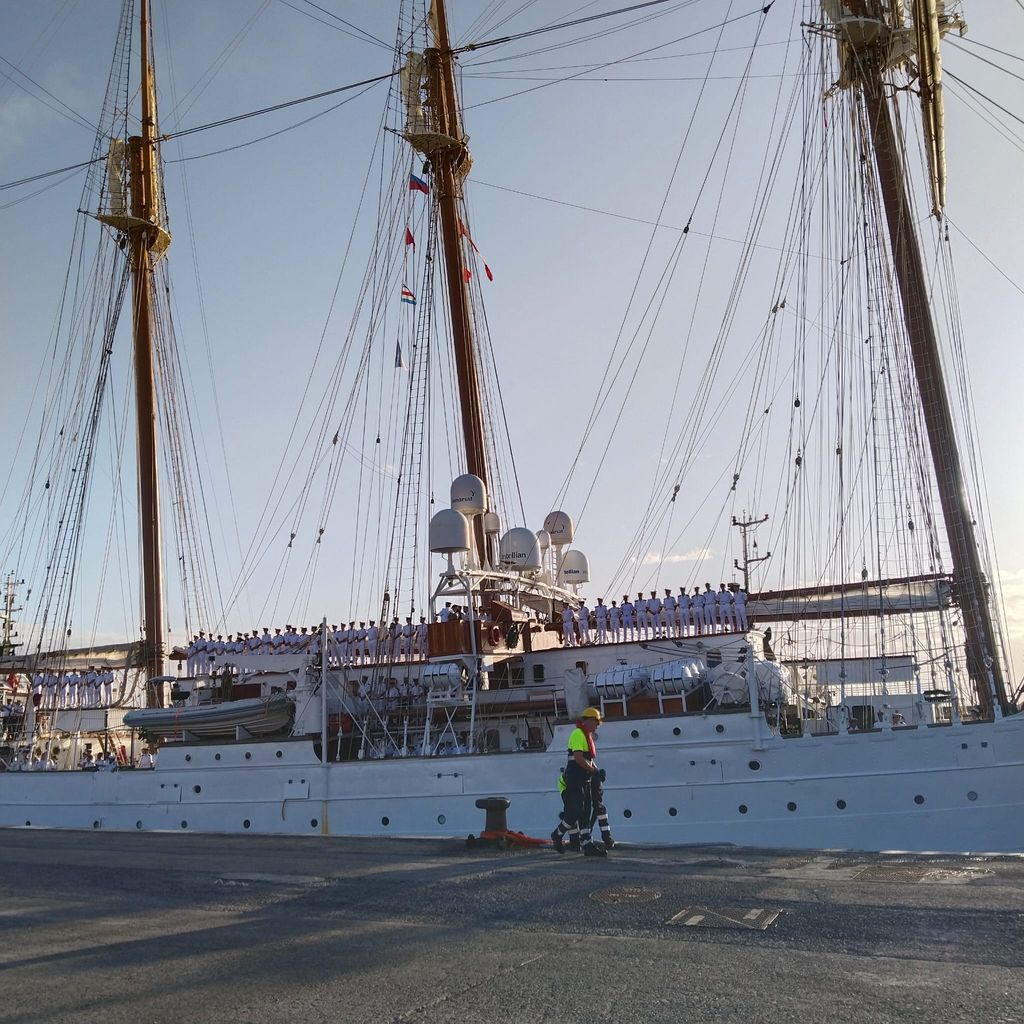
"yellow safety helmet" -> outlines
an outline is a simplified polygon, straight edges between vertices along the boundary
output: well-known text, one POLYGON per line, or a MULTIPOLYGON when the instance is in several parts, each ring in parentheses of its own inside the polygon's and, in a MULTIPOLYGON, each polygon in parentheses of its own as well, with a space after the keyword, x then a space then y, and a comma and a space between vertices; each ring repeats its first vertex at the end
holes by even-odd
POLYGON ((596 719, 598 723, 602 723, 602 715, 599 709, 595 707, 587 707, 582 713, 581 718, 591 718, 596 719))

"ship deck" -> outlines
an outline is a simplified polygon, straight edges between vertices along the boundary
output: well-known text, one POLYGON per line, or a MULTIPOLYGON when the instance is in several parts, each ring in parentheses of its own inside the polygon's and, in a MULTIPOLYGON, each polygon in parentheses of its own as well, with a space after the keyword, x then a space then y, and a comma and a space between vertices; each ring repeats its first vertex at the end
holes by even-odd
POLYGON ((285 1022, 481 1021, 641 1022, 715 1019, 723 1024, 788 1018, 833 1021, 1018 1021, 1024 1014, 1018 971, 1024 964, 1024 858, 764 851, 732 847, 618 848, 604 861, 550 851, 469 850, 459 841, 345 839, 7 830, 0 832, 0 906, 5 932, 0 961, 5 977, 2 1020, 123 1022, 195 1020, 285 1022))

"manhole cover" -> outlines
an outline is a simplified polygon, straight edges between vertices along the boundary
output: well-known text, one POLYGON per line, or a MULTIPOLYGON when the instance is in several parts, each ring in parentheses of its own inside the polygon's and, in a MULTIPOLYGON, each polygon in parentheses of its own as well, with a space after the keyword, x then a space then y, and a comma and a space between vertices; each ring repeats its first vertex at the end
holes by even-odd
POLYGON ((631 904, 653 902, 661 897, 660 891, 646 887, 636 886, 625 886, 616 888, 598 891, 590 894, 590 898, 598 902, 611 905, 631 904))
POLYGON ((751 930, 766 930, 780 915, 782 910, 771 908, 716 907, 691 906, 683 909, 669 919, 666 923, 670 925, 721 929, 728 928, 735 928, 751 930))

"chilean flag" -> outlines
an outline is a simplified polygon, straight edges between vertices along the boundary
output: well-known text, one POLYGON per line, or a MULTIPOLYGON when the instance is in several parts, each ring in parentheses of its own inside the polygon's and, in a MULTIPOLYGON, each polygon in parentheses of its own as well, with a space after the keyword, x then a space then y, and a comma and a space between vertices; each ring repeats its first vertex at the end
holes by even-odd
POLYGON ((426 181, 425 181, 414 174, 410 173, 409 184, 409 191, 418 191, 429 195, 429 187, 426 181))

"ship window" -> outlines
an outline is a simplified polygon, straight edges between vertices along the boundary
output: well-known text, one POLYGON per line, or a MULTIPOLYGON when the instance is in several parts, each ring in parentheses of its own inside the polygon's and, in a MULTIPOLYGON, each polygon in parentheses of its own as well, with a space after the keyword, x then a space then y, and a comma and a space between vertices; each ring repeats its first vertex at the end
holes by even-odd
POLYGON ((249 760, 252 756, 251 752, 247 751, 246 751, 244 757, 245 755, 245 759, 249 760))
POLYGON ((221 754, 217 752, 214 756, 215 761, 220 761, 221 759, 221 754))
POLYGON ((836 800, 836 807, 841 810, 846 809, 847 805, 846 801, 842 799, 836 800))
POLYGON ((760 762, 756 760, 753 760, 749 762, 748 766, 751 771, 756 771, 760 770, 761 766, 760 762))
POLYGON ((789 802, 787 805, 787 809, 791 812, 795 812, 797 809, 797 804, 794 802, 789 802))
POLYGON ((202 789, 201 785, 196 784, 198 785, 194 785, 193 789, 194 793, 198 794, 201 793, 202 789))
POLYGON ((630 736, 635 739, 639 738, 639 734, 638 730, 632 730, 630 736))
POLYGON ((724 725, 718 723, 715 728, 716 733, 724 733, 725 729, 724 725))
POLYGON ((923 805, 925 801, 925 797, 920 794, 914 796, 914 800, 915 804, 919 805, 923 805))
POLYGON ((93 828, 95 829, 99 829, 100 827, 100 821, 98 820, 94 820, 93 824, 93 828))
POLYGON ((187 821, 183 820, 181 823, 181 828, 183 829, 187 829, 188 825, 187 821))
POLYGON ((625 809, 623 812, 623 816, 628 819, 632 817, 632 811, 629 809, 625 809))
POLYGON ((390 820, 389 817, 385 816, 386 817, 382 817, 381 821, 382 825, 386 827, 390 824, 390 820))
POLYGON ((543 664, 535 664, 532 668, 534 682, 543 682, 545 677, 544 666, 543 664))
POLYGON ((192 758, 190 754, 186 754, 184 758, 186 762, 191 762, 192 758))
POLYGON ((679 727, 675 727, 674 729, 673 727, 673 736, 677 736, 681 735, 681 730, 679 727))
POLYGON ((738 809, 740 814, 745 814, 749 811, 747 805, 741 804, 738 809))
POLYGON ((277 750, 276 753, 276 757, 279 759, 283 757, 283 753, 281 750, 277 750))
POLYGON ((967 799, 972 802, 977 800, 978 796, 977 792, 973 791, 968 791, 967 795, 967 799))
POLYGON ((251 822, 248 818, 243 821, 243 827, 248 830, 251 826, 251 822))
POLYGON ((668 812, 670 816, 676 816, 678 812, 676 808, 674 807, 670 807, 668 812))
POLYGON ((437 819, 439 825, 444 825, 446 822, 446 817, 444 814, 440 814, 437 819))
POLYGON ((310 820, 310 825, 314 828, 318 827, 318 819, 314 818, 310 820))
POLYGON ((140 831, 143 827, 143 822, 139 819, 136 823, 136 829, 140 831))

